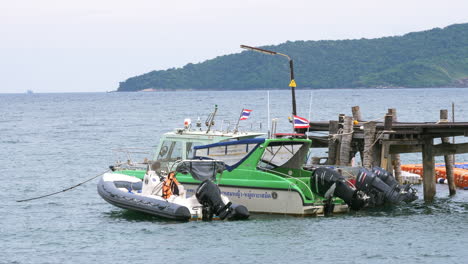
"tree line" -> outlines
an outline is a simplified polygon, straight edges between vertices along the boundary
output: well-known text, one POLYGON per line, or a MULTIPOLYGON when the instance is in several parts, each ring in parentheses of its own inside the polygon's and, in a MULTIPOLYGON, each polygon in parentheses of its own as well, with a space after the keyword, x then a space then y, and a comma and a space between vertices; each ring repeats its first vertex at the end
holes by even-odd
MULTIPOLYGON (((404 35, 371 39, 305 41, 290 41, 277 45, 260 47, 287 54, 294 60, 295 77, 298 88, 344 88, 367 87, 441 87, 452 86, 458 80, 468 78, 468 23, 452 25, 442 29, 438 28, 420 32, 409 33, 404 35)), ((180 89, 211 89, 224 90, 247 89, 272 89, 287 88, 289 83, 289 65, 285 59, 249 51, 244 51, 240 53, 221 56, 196 64, 189 63, 183 67, 151 72, 130 78, 120 83, 118 91, 137 91, 150 88, 167 90, 180 89)))

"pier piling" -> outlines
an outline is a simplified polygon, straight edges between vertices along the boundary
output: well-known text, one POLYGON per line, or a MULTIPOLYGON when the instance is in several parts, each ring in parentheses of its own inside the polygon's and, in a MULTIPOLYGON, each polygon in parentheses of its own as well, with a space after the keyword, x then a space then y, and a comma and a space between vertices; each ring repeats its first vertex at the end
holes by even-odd
POLYGON ((423 184, 424 200, 427 202, 432 202, 435 196, 436 190, 435 166, 433 148, 433 138, 424 138, 422 148, 423 172, 423 184))
POLYGON ((344 118, 343 127, 343 132, 341 138, 340 148, 340 152, 339 165, 346 166, 350 166, 351 156, 351 148, 353 128, 353 118, 349 116, 345 116, 344 118))
POLYGON ((375 144, 378 142, 375 142, 375 137, 376 123, 374 122, 368 122, 364 124, 364 156, 363 165, 364 167, 369 169, 373 167, 374 165, 374 154, 375 144))
POLYGON ((332 120, 329 123, 329 129, 328 148, 328 164, 336 164, 337 158, 336 160, 337 155, 338 143, 337 139, 335 135, 337 135, 339 127, 338 121, 332 120))
MULTIPOLYGON (((395 179, 400 183, 402 183, 401 172, 401 163, 400 154, 392 154, 391 157, 395 179)), ((392 115, 392 123, 397 123, 397 113, 396 108, 389 108, 388 110, 388 114, 392 115)))
POLYGON ((363 121, 361 114, 360 107, 358 106, 354 106, 353 105, 352 110, 353 119, 359 122, 363 121))
MULTIPOLYGON (((446 170, 446 175, 448 183, 449 189, 449 195, 452 196, 456 194, 456 188, 454 176, 454 160, 453 155, 444 155, 444 159, 446 170)), ((447 109, 443 109, 441 110, 440 111, 440 118, 439 122, 448 122, 448 111, 447 109)), ((449 137, 443 137, 441 138, 442 144, 450 144, 450 140, 449 137)))

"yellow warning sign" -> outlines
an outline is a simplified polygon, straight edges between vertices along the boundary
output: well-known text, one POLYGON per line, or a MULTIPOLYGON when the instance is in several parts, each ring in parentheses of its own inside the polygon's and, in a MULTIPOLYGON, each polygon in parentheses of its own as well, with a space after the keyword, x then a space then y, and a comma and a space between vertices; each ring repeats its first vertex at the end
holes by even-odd
POLYGON ((294 80, 291 80, 290 85, 289 83, 289 87, 296 87, 296 84, 294 80))

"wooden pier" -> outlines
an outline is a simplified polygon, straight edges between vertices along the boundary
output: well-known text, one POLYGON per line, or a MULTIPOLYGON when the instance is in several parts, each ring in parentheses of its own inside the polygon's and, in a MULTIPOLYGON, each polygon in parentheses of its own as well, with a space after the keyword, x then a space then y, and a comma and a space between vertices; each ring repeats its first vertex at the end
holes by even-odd
MULTIPOLYGON (((456 191, 453 173, 454 154, 468 153, 468 143, 455 144, 450 142, 450 138, 460 136, 468 137, 468 122, 449 122, 448 117, 448 110, 440 110, 440 116, 437 122, 397 122, 396 109, 389 109, 385 116, 381 120, 373 121, 366 121, 362 118, 359 106, 353 106, 351 116, 340 114, 337 120, 310 122, 309 132, 327 131, 329 136, 312 136, 313 148, 328 148, 328 164, 349 166, 353 157, 360 152, 361 161, 364 167, 379 166, 391 172, 394 171, 397 180, 401 180, 400 153, 422 153, 424 199, 429 202, 433 200, 436 192, 435 163, 434 156, 444 156, 450 195, 454 195, 456 191), (434 144, 435 138, 440 138, 442 143, 434 144)), ((304 133, 308 131, 304 129, 296 132, 304 133)))

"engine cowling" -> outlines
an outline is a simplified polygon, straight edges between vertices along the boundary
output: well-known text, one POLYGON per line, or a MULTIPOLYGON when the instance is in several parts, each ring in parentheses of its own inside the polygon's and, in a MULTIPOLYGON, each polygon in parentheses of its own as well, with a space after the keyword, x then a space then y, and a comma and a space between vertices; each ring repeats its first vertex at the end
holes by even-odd
POLYGON ((199 202, 203 207, 203 220, 211 220, 214 214, 220 217, 221 220, 227 219, 232 220, 239 220, 246 219, 250 216, 249 212, 245 206, 236 204, 229 203, 225 204, 222 199, 220 190, 218 186, 209 180, 204 180, 199 186, 196 191, 196 197, 199 202))
POLYGON ((315 169, 311 179, 311 189, 317 191, 319 195, 323 196, 327 199, 333 196, 338 197, 342 199, 354 210, 358 210, 368 205, 368 197, 364 193, 349 185, 345 177, 338 172, 333 169, 324 167, 320 167, 315 169))

